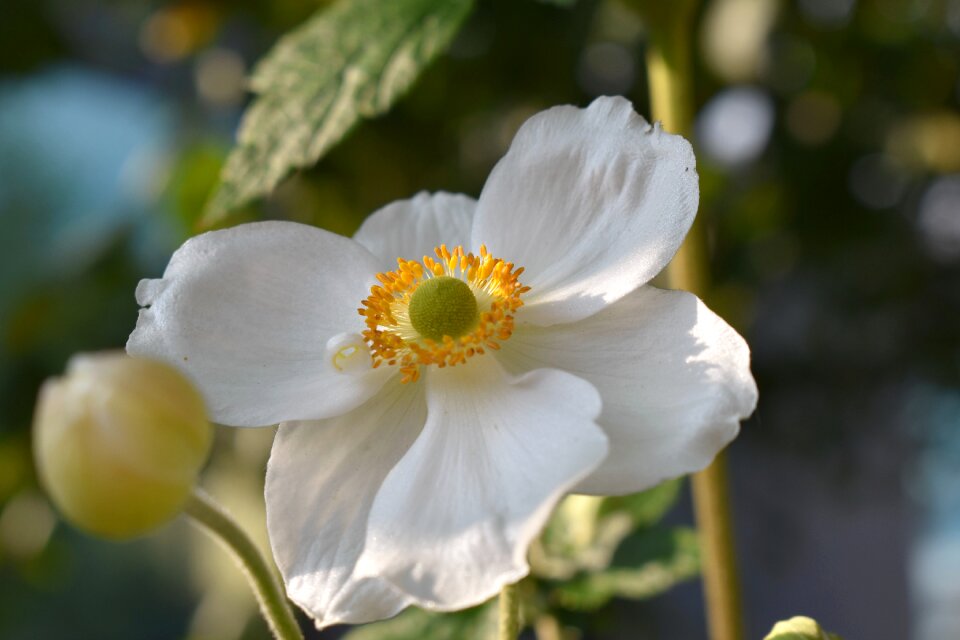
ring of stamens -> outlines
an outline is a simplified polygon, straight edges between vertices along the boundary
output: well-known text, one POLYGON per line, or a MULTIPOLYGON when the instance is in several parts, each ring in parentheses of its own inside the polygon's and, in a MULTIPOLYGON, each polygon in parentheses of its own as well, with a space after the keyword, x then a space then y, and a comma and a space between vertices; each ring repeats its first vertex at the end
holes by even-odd
POLYGON ((357 310, 365 319, 366 329, 361 333, 370 349, 373 367, 384 365, 399 365, 404 383, 419 380, 421 365, 453 366, 464 363, 470 358, 485 353, 486 349, 498 350, 501 342, 511 337, 514 326, 514 314, 523 304, 519 297, 530 290, 517 281, 524 269, 490 255, 484 245, 480 247, 479 255, 467 252, 459 245, 451 251, 442 245, 434 250, 436 257, 424 256, 420 262, 398 258, 398 270, 376 274, 380 284, 371 287, 371 295, 362 301, 362 308, 357 310), (414 329, 409 313, 410 299, 419 286, 430 279, 444 276, 458 278, 467 284, 476 298, 479 318, 471 330, 458 337, 445 335, 439 340, 424 337, 414 329))

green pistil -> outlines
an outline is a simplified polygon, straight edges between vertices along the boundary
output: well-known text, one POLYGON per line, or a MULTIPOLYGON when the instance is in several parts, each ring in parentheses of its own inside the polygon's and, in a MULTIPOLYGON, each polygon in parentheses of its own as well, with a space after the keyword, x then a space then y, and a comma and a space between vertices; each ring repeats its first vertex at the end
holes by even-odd
POLYGON ((470 332, 477 326, 479 319, 477 302, 469 286, 460 279, 448 276, 442 276, 429 279, 420 284, 411 296, 408 311, 413 328, 423 337, 439 342, 446 336, 458 338, 470 332))

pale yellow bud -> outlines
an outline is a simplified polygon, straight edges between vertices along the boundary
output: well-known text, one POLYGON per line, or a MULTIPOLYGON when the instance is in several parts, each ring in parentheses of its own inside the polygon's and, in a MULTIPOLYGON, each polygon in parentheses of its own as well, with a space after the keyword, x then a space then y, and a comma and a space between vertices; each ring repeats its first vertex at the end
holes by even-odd
POLYGON ((105 537, 117 539, 136 537, 177 516, 191 492, 211 447, 212 431, 200 393, 178 371, 164 363, 113 353, 81 354, 71 359, 65 376, 47 381, 41 390, 33 426, 33 446, 39 479, 64 517, 83 530, 105 537))
POLYGON ((797 616, 785 621, 778 622, 764 640, 841 640, 839 636, 824 631, 816 621, 808 617, 801 616, 797 616))

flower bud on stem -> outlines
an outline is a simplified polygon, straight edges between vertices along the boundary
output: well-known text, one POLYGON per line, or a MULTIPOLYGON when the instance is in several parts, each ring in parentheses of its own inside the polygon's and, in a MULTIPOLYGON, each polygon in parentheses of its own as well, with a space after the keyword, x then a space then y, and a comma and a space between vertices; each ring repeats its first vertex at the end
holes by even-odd
POLYGON ((146 359, 131 358, 120 352, 74 355, 64 376, 46 381, 41 391, 34 419, 33 447, 38 477, 54 504, 68 521, 88 533, 114 540, 127 540, 150 532, 179 515, 209 454, 213 434, 200 393, 179 372, 166 364, 146 359))
POLYGON ((75 355, 63 377, 47 381, 41 392, 34 419, 33 444, 37 473, 50 498, 67 520, 89 533, 113 540, 130 539, 150 532, 184 512, 230 550, 246 574, 269 625, 277 640, 303 640, 275 571, 246 534, 222 509, 196 488, 197 477, 210 451, 213 433, 200 392, 180 372, 164 363, 117 353, 75 355))

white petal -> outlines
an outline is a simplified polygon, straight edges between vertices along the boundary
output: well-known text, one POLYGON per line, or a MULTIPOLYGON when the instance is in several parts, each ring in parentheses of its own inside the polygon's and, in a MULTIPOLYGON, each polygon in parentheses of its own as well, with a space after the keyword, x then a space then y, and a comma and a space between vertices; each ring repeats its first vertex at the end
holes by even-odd
POLYGON ((395 615, 411 601, 375 576, 357 577, 353 567, 364 548, 370 508, 384 478, 417 437, 427 417, 422 384, 400 384, 396 377, 368 402, 344 416, 316 422, 285 423, 279 428, 268 465, 265 492, 268 530, 275 558, 284 577, 289 597, 316 618, 318 627, 345 622, 362 623, 395 615))
POLYGON ((384 270, 392 270, 397 268, 396 258, 419 260, 425 255, 433 256, 435 247, 444 244, 451 248, 458 245, 469 246, 470 232, 476 201, 463 195, 440 192, 432 194, 422 191, 412 199, 393 202, 376 211, 367 218, 353 238, 381 259, 384 270))
POLYGON ((237 426, 259 426, 287 420, 325 418, 351 409, 375 393, 390 372, 365 368, 346 373, 335 365, 327 344, 337 335, 362 331, 363 324, 357 310, 378 269, 378 262, 367 250, 351 240, 313 227, 287 222, 262 222, 206 233, 187 241, 173 256, 161 280, 143 280, 137 290, 137 302, 144 307, 126 347, 130 355, 155 357, 175 365, 192 377, 205 396, 214 421, 237 426))
POLYGON ((555 107, 532 117, 519 130, 507 154, 494 169, 480 197, 472 229, 472 244, 485 243, 493 255, 526 268, 522 283, 531 287, 522 312, 523 321, 546 325, 583 319, 647 282, 665 266, 678 249, 696 214, 699 192, 695 161, 689 142, 678 136, 668 134, 635 114, 629 101, 622 98, 598 98, 586 109, 555 107))
POLYGON ((484 354, 463 366, 425 371, 429 418, 419 438, 388 476, 376 497, 369 519, 367 547, 356 568, 359 575, 382 576, 424 608, 442 610, 458 609, 481 603, 529 572, 525 553, 559 499, 598 465, 606 453, 606 438, 593 421, 600 411, 599 394, 586 382, 561 371, 537 370, 516 378, 507 375, 493 357, 484 354))
POLYGON ((601 467, 575 489, 581 493, 620 494, 643 490, 663 480, 702 469, 739 431, 739 421, 752 413, 757 401, 757 390, 749 368, 749 348, 742 338, 691 293, 642 287, 595 315, 576 323, 547 327, 519 326, 497 355, 512 373, 547 366, 563 369, 592 382, 603 398, 603 413, 598 421, 610 438, 610 453, 601 467))

